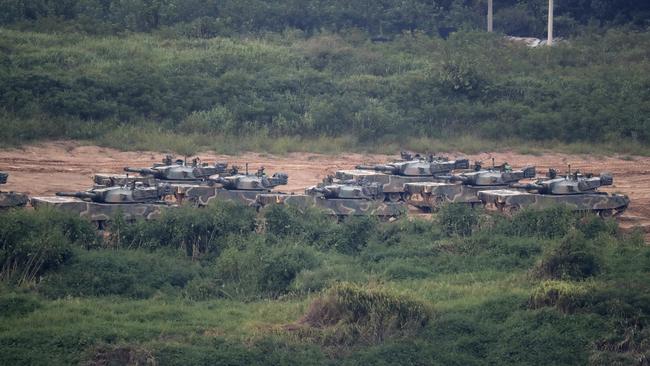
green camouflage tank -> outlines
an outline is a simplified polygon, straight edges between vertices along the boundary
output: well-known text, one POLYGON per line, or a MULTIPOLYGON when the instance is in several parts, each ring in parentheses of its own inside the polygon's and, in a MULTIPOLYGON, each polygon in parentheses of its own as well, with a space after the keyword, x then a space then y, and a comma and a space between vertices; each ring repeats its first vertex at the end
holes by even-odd
MULTIPOLYGON (((28 198, 26 194, 15 192, 6 192, 0 191, 0 209, 5 209, 13 207, 20 207, 25 206, 28 201, 28 198)), ((8 177, 8 173, 0 172, 0 184, 6 184, 8 177)))
POLYGON ((278 193, 260 194, 257 198, 258 207, 262 208, 277 204, 289 205, 302 210, 312 207, 317 208, 332 216, 340 217, 366 215, 379 217, 384 219, 395 218, 405 214, 407 210, 405 204, 401 202, 384 202, 381 184, 364 182, 348 182, 341 184, 321 184, 306 189, 304 194, 294 194, 278 193))
POLYGON ((279 185, 286 185, 288 182, 288 175, 284 173, 276 173, 271 176, 266 175, 262 166, 255 174, 238 174, 227 176, 216 175, 209 177, 205 184, 177 184, 173 185, 176 198, 179 203, 190 203, 199 206, 204 206, 209 204, 212 200, 230 201, 249 206, 256 206, 256 198, 258 194, 269 192, 279 185))
POLYGON ((613 176, 608 173, 603 173, 599 176, 581 175, 578 171, 558 178, 554 170, 550 170, 548 178, 529 184, 514 184, 510 186, 524 191, 510 189, 479 192, 479 198, 486 207, 507 212, 513 212, 526 208, 541 209, 558 205, 564 205, 575 211, 595 212, 604 217, 621 214, 629 205, 629 198, 621 194, 609 194, 597 191, 599 187, 613 184, 613 176))
POLYGON ((177 183, 200 182, 215 174, 225 174, 229 172, 228 163, 215 163, 213 166, 207 163, 203 163, 197 158, 193 159, 190 163, 186 163, 184 159, 175 159, 168 154, 160 163, 155 163, 151 168, 137 168, 125 167, 123 171, 131 173, 137 173, 140 175, 118 174, 107 174, 103 173, 95 174, 93 179, 96 187, 108 187, 118 185, 130 184, 134 182, 141 182, 151 185, 157 182, 166 183, 177 183))
POLYGON ((478 196, 478 191, 503 189, 509 187, 509 185, 523 179, 535 178, 535 167, 526 167, 520 170, 512 170, 507 163, 491 169, 482 169, 479 164, 474 172, 466 172, 449 176, 448 182, 425 182, 407 183, 405 187, 407 203, 424 210, 436 210, 445 204, 454 203, 463 203, 473 205, 481 203, 478 196))
MULTIPOLYGON (((398 161, 386 164, 374 165, 358 165, 355 170, 341 170, 336 172, 332 181, 337 182, 342 182, 350 180, 373 182, 381 184, 385 200, 392 202, 404 201, 404 185, 407 183, 420 182, 428 182, 445 181, 445 176, 448 176, 453 170, 470 168, 468 159, 449 160, 445 158, 431 156, 408 161, 398 161)), ((403 154, 403 157, 414 157, 409 154, 403 154)))
POLYGON ((98 188, 94 188, 87 191, 73 192, 57 192, 55 197, 32 197, 30 201, 32 206, 36 209, 48 207, 77 214, 96 223, 100 229, 104 228, 105 224, 119 213, 128 221, 133 221, 137 219, 151 219, 159 216, 161 211, 176 206, 164 200, 166 197, 172 194, 171 186, 167 185, 145 186, 133 184, 129 186, 118 186, 98 188))

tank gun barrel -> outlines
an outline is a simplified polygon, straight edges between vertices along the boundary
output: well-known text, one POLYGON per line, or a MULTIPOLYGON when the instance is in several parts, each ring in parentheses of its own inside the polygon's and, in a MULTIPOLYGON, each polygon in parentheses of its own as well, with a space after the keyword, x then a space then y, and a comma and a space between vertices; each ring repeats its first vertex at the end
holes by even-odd
POLYGON ((143 175, 153 175, 155 176, 159 174, 159 171, 155 170, 156 169, 144 168, 137 168, 125 167, 124 170, 126 172, 130 172, 137 173, 143 175))
POLYGON ((82 191, 78 192, 56 192, 56 196, 70 197, 74 197, 82 199, 89 199, 93 200, 97 198, 97 194, 90 192, 85 192, 82 191))
POLYGON ((379 164, 381 165, 358 165, 354 168, 358 169, 369 170, 373 170, 382 172, 386 173, 397 174, 399 173, 399 168, 396 167, 391 165, 383 165, 379 164))
POLYGON ((513 183, 509 185, 511 188, 515 188, 527 190, 539 190, 543 189, 543 186, 539 184, 531 183, 513 183))

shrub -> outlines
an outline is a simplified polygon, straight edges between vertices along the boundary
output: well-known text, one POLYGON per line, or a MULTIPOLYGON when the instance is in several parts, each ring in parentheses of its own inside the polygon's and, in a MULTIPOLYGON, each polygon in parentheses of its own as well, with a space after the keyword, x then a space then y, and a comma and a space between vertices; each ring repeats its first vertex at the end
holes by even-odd
POLYGON ((427 325, 433 317, 433 312, 430 306, 423 302, 384 288, 368 288, 347 283, 343 283, 334 286, 313 302, 299 323, 308 327, 307 333, 328 345, 338 346, 348 344, 377 344, 391 338, 398 338, 415 335, 427 325))
POLYGON ((259 296, 269 296, 274 297, 286 293, 289 289, 292 282, 302 270, 315 268, 318 263, 315 255, 311 249, 298 246, 270 247, 266 246, 260 239, 249 244, 244 248, 230 247, 216 261, 216 275, 223 284, 224 291, 227 295, 243 298, 253 298, 259 296))
POLYGON ((592 302, 591 297, 596 289, 593 284, 581 283, 576 283, 561 281, 545 281, 533 290, 528 302, 528 306, 533 309, 544 307, 555 307, 560 311, 566 313, 571 313, 584 308, 592 302))
POLYGON ((494 231, 508 235, 521 236, 535 236, 545 238, 557 238, 565 236, 569 231, 577 223, 577 216, 567 208, 559 206, 541 210, 524 210, 519 212, 510 219, 501 220, 495 226, 494 231))
POLYGON ((449 204, 442 207, 439 212, 437 218, 444 234, 448 236, 456 235, 461 236, 470 236, 479 223, 479 213, 468 205, 460 204, 449 204))
POLYGON ((135 250, 100 250, 88 252, 78 252, 72 261, 60 270, 52 273, 45 277, 38 287, 39 291, 49 297, 56 298, 68 296, 97 296, 116 295, 133 298, 147 298, 160 291, 169 292, 174 289, 183 289, 189 281, 199 276, 201 270, 198 264, 193 263, 186 259, 165 256, 160 253, 151 253, 135 250))
POLYGON ((378 230, 378 223, 377 218, 369 216, 352 216, 345 219, 345 221, 338 226, 332 234, 330 238, 326 240, 326 246, 344 254, 355 254, 360 252, 368 243, 378 230))
POLYGON ((217 256, 226 247, 229 235, 243 235, 254 232, 255 226, 255 209, 227 202, 216 202, 200 210, 190 207, 183 207, 178 209, 165 211, 159 219, 118 226, 114 226, 113 230, 115 234, 113 241, 117 247, 142 248, 152 249, 169 247, 183 250, 187 256, 198 257, 207 253, 217 256))
POLYGON ((0 273, 0 279, 5 281, 22 283, 34 281, 47 271, 58 267, 71 258, 73 247, 93 247, 97 241, 95 230, 90 223, 76 216, 49 210, 30 211, 26 210, 13 210, 0 214, 0 262, 2 266, 0 273))
POLYGON ((544 253, 540 262, 533 271, 540 277, 554 279, 584 279, 595 275, 599 273, 602 267, 600 259, 597 254, 597 248, 593 247, 587 239, 580 232, 573 230, 558 242, 547 248, 544 253))

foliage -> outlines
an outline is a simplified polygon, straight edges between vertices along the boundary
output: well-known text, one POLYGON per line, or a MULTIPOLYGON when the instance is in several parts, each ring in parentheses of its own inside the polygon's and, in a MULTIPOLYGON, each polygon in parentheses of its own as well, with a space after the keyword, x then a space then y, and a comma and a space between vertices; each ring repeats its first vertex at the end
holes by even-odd
POLYGON ((437 220, 442 229, 443 233, 449 236, 453 235, 464 236, 469 236, 475 229, 479 222, 479 212, 468 205, 458 204, 448 204, 441 208, 437 216, 437 220))
POLYGON ((189 257, 197 258, 205 254, 217 255, 226 247, 228 236, 233 235, 245 235, 252 232, 255 228, 255 213, 253 209, 227 202, 218 202, 200 210, 188 207, 165 211, 160 219, 152 221, 142 221, 132 225, 117 225, 113 230, 113 246, 117 247, 153 249, 166 247, 180 249, 189 257))
POLYGON ((103 145, 132 149, 158 149, 162 146, 179 152, 202 147, 226 151, 246 149, 277 151, 304 149, 331 150, 335 141, 341 149, 392 147, 470 140, 461 147, 479 148, 471 142, 488 141, 497 148, 517 142, 521 145, 571 144, 589 152, 607 145, 616 151, 646 150, 649 139, 647 56, 649 33, 618 29, 581 35, 552 49, 531 49, 509 43, 495 35, 465 31, 455 33, 446 40, 419 33, 395 35, 390 42, 373 43, 370 35, 354 31, 302 33, 290 31, 245 37, 236 35, 198 39, 156 34, 129 34, 118 37, 82 36, 71 33, 41 33, 3 28, 0 32, 0 102, 2 106, 0 138, 10 144, 53 138, 91 139, 103 145))
POLYGON ((599 257, 598 249, 585 239, 584 235, 577 231, 572 231, 562 238, 559 243, 552 246, 546 249, 539 264, 537 265, 536 270, 537 275, 544 278, 559 279, 584 279, 596 275, 601 269, 601 260, 599 257))
POLYGON ((40 292, 49 297, 54 298, 69 296, 96 296, 117 295, 134 298, 144 298, 149 297, 159 292, 170 292, 186 286, 190 280, 198 277, 201 272, 199 266, 183 258, 176 258, 139 251, 127 250, 123 251, 105 250, 86 252, 78 252, 68 265, 50 275, 39 284, 38 288, 40 292))
POLYGON ((61 265, 71 258, 73 248, 81 246, 92 247, 96 241, 95 230, 89 223, 79 218, 68 214, 47 210, 32 211, 24 210, 13 210, 6 212, 0 213, 0 262, 2 266, 0 273, 0 277, 3 281, 14 282, 24 284, 36 281, 40 275, 61 265))

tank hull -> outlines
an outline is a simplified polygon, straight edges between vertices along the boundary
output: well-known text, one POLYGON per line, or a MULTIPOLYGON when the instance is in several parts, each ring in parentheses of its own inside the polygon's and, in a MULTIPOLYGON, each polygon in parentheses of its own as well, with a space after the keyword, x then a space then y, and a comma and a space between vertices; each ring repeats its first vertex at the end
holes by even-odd
POLYGON ((481 201, 478 196, 478 192, 488 190, 497 190, 507 188, 505 185, 495 186, 478 186, 456 183, 426 182, 417 182, 415 183, 409 183, 405 184, 405 200, 409 204, 422 209, 435 211, 445 204, 455 203, 470 204, 470 205, 481 204, 481 201))
POLYGON ((405 203, 393 202, 384 202, 376 200, 352 199, 326 199, 319 196, 300 194, 269 193, 258 195, 257 200, 258 206, 262 208, 267 206, 276 204, 292 206, 302 210, 312 207, 320 209, 332 216, 355 216, 368 215, 388 218, 393 217, 398 217, 407 213, 407 209, 405 203))
POLYGON ((193 184, 195 185, 204 184, 208 185, 205 179, 183 180, 171 180, 159 179, 151 177, 145 177, 137 175, 117 174, 110 174, 98 173, 93 176, 93 181, 96 187, 104 187, 121 186, 139 182, 152 186, 160 183, 173 184, 193 184))
POLYGON ((482 191, 478 193, 479 198, 486 207, 508 212, 512 211, 516 211, 527 208, 542 209, 560 205, 563 205, 574 211, 589 211, 598 213, 603 216, 618 215, 622 213, 628 206, 630 201, 627 196, 619 194, 595 193, 568 195, 559 195, 537 194, 530 193, 513 190, 505 189, 504 190, 482 191))
POLYGON ((75 214, 94 222, 101 223, 108 222, 119 213, 128 221, 132 221, 140 219, 155 219, 165 210, 166 210, 177 206, 165 203, 129 203, 121 204, 117 203, 113 204, 88 202, 78 198, 70 197, 32 197, 30 200, 31 205, 37 210, 43 208, 51 208, 75 214))
POLYGON ((406 192, 404 186, 409 183, 426 182, 444 182, 448 180, 442 176, 405 176, 386 174, 368 170, 341 170, 336 172, 335 177, 340 180, 356 180, 354 181, 364 180, 370 183, 378 183, 382 185, 383 192, 387 196, 387 200, 391 200, 395 201, 403 199, 402 195, 406 192))
POLYGON ((28 201, 28 198, 26 194, 15 192, 0 192, 0 209, 4 209, 14 207, 21 207, 26 205, 28 201))

